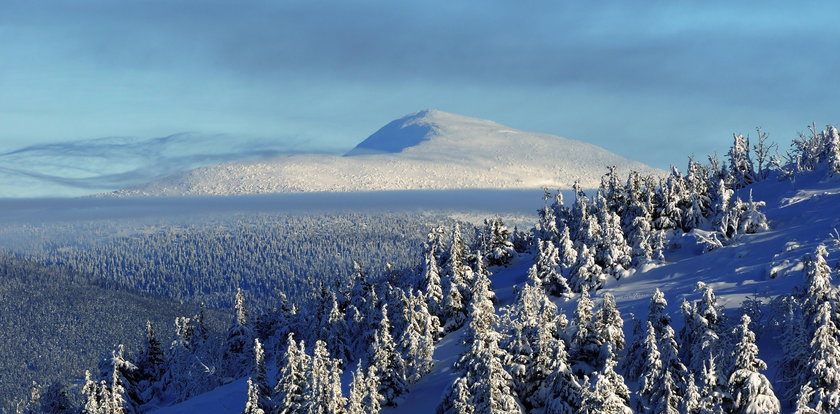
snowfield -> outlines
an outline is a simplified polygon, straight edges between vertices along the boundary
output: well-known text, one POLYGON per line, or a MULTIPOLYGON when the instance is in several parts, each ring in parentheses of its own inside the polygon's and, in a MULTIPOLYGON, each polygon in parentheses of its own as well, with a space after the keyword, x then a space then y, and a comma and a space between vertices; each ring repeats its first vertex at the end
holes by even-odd
POLYGON ((269 193, 326 192, 450 189, 534 189, 543 187, 569 189, 577 179, 583 188, 596 188, 607 166, 614 165, 621 176, 633 169, 643 174, 662 174, 662 171, 616 155, 596 146, 558 136, 516 130, 491 121, 476 119, 434 110, 424 110, 389 123, 343 156, 306 154, 283 156, 267 160, 230 162, 195 169, 143 185, 111 193, 118 196, 216 195, 269 193))

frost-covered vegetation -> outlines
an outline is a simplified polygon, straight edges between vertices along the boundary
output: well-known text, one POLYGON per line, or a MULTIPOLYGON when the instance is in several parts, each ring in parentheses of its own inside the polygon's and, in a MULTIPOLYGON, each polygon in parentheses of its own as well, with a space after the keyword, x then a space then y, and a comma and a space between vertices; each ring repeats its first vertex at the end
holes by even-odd
MULTIPOLYGON (((724 164, 711 157, 707 166, 690 160, 685 175, 674 169, 667 178, 643 177, 632 172, 623 180, 610 168, 598 190, 589 195, 577 187, 570 206, 548 192, 535 227, 528 232, 512 232, 498 219, 490 219, 469 238, 460 223, 431 228, 414 268, 354 266, 344 279, 315 280, 302 300, 276 295, 276 306, 255 312, 241 290, 231 296, 235 311, 226 334, 215 336, 206 331, 201 317, 178 317, 176 338, 167 348, 149 331, 145 345, 131 355, 119 344, 94 373, 87 373, 82 397, 85 413, 138 412, 167 406, 220 386, 248 377, 238 410, 245 413, 374 413, 391 409, 416 410, 405 401, 431 384, 422 383, 430 375, 445 372, 450 381, 434 398, 438 413, 777 413, 784 410, 802 413, 833 413, 840 409, 838 292, 823 244, 802 258, 803 281, 768 280, 787 289, 769 299, 745 299, 740 312, 725 311, 713 286, 700 281, 680 306, 681 321, 672 317, 665 291, 655 288, 639 318, 624 316, 612 291, 650 269, 670 266, 668 262, 745 246, 752 234, 769 231, 764 202, 751 197, 757 184, 783 186, 804 175, 832 181, 840 172, 840 135, 834 127, 797 139, 786 160, 770 156, 762 134, 756 146, 737 134, 724 164), (435 354, 452 335, 457 337, 458 356, 452 365, 435 364, 435 354), (770 342, 781 349, 780 360, 764 361, 758 345, 770 342), (493 290, 499 275, 524 281, 509 291, 493 290), (625 317, 631 321, 632 335, 626 338, 625 317)), ((30 407, 42 407, 55 401, 39 394, 36 386, 30 407)))

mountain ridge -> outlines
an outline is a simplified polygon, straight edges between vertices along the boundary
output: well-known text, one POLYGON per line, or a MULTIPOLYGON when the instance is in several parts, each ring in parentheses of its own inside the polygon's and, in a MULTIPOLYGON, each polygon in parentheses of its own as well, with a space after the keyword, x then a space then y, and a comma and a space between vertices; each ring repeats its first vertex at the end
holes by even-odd
POLYGON ((123 196, 222 195, 271 193, 465 189, 520 189, 545 187, 568 189, 578 180, 583 187, 596 187, 607 166, 616 165, 620 174, 635 170, 645 174, 660 174, 665 172, 611 153, 597 146, 553 135, 519 130, 490 121, 458 115, 436 110, 423 110, 390 122, 343 155, 299 154, 254 161, 236 161, 197 168, 140 186, 117 191, 111 195, 123 196))

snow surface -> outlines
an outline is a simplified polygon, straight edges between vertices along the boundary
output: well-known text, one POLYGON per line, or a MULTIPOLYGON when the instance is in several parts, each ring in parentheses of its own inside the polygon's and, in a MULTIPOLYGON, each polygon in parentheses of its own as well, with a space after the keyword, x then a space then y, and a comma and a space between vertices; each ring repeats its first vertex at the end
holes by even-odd
POLYGON ((596 188, 607 166, 616 165, 621 177, 633 169, 647 175, 664 173, 640 163, 626 159, 593 145, 553 135, 515 130, 491 121, 466 117, 434 110, 424 110, 389 123, 343 156, 309 154, 282 156, 266 160, 229 162, 195 169, 144 185, 112 193, 118 196, 215 195, 332 191, 337 192, 424 189, 519 189, 543 187, 569 189, 577 179, 584 188, 596 188))
MULTIPOLYGON (((648 266, 618 281, 610 279, 594 298, 596 302, 607 292, 612 293, 625 320, 625 333, 629 342, 632 328, 628 322, 631 312, 642 318, 646 317, 650 297, 656 288, 663 290, 668 301, 668 311, 677 330, 682 326, 682 317, 679 310, 681 299, 698 300, 700 294, 694 290, 698 281, 713 286, 719 302, 731 316, 745 299, 756 295, 765 302, 774 296, 789 293, 793 287, 804 285, 804 274, 801 260, 804 255, 813 253, 817 245, 825 244, 829 252, 828 263, 835 268, 840 257, 840 242, 832 232, 840 227, 840 179, 824 180, 820 173, 798 176, 795 182, 766 181, 751 187, 754 199, 767 201, 766 213, 771 227, 770 231, 744 236, 734 244, 703 254, 697 238, 691 233, 675 238, 677 244, 668 251, 666 263, 658 266, 648 266)), ((460 330, 451 333, 438 343, 434 356, 437 361, 432 372, 410 387, 410 392, 399 401, 399 406, 382 409, 384 413, 432 413, 447 389, 456 377, 451 366, 463 349, 460 330)), ((200 412, 211 414, 236 414, 244 407, 245 393, 243 386, 230 385, 155 413, 177 413, 200 412)), ((507 268, 491 268, 493 287, 499 299, 498 307, 513 301, 513 286, 524 282, 532 257, 519 257, 507 268)), ((781 349, 770 335, 758 335, 759 355, 771 367, 765 373, 772 382, 781 349)), ((576 301, 557 299, 560 310, 571 318, 576 301)), ((626 378, 627 385, 635 389, 634 379, 626 378)), ((750 195, 743 191, 740 196, 745 199, 750 195)), ((788 407, 783 407, 783 411, 793 411, 788 407)))

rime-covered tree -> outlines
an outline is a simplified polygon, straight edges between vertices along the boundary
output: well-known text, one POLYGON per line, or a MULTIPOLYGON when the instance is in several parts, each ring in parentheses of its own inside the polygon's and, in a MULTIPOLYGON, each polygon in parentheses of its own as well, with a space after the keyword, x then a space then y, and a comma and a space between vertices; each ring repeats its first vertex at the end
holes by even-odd
POLYGON ((426 299, 428 308, 431 314, 439 318, 444 316, 444 294, 439 267, 433 250, 428 246, 424 256, 423 271, 421 278, 421 290, 424 294, 426 299))
POLYGON ((629 378, 638 378, 644 365, 644 346, 646 335, 642 327, 642 322, 631 312, 630 317, 632 328, 631 340, 627 349, 626 354, 621 363, 620 368, 629 378))
POLYGON ((765 376, 758 371, 766 370, 767 366, 758 356, 758 348, 755 342, 755 335, 749 328, 750 320, 749 316, 743 315, 740 323, 732 333, 740 339, 732 354, 735 362, 735 370, 729 377, 729 389, 732 399, 731 412, 738 413, 761 413, 774 414, 780 412, 780 404, 773 391, 773 387, 765 376))
POLYGON ((551 359, 553 363, 554 368, 544 381, 542 386, 536 394, 534 401, 536 406, 545 406, 546 412, 558 414, 568 414, 577 413, 581 406, 581 385, 573 372, 569 363, 564 341, 561 340, 557 342, 551 359))
POLYGON ((732 181, 731 186, 735 188, 743 188, 751 183, 755 182, 755 176, 754 167, 750 155, 750 148, 749 139, 739 134, 733 134, 733 144, 728 152, 729 160, 729 169, 732 181))
POLYGON ((573 291, 578 292, 588 291, 599 288, 605 282, 606 278, 601 267, 595 261, 594 249, 589 248, 585 243, 579 246, 577 261, 570 275, 570 283, 573 291))
POLYGON ((601 362, 602 346, 601 337, 595 326, 595 319, 594 304, 590 298, 588 292, 584 291, 578 299, 578 303, 575 310, 570 333, 571 340, 570 345, 570 358, 572 361, 574 370, 578 374, 589 374, 599 367, 601 362))
POLYGON ((398 342, 398 349, 404 359, 406 368, 406 379, 410 382, 415 382, 431 370, 434 363, 433 357, 435 340, 440 331, 440 327, 437 317, 429 313, 425 298, 421 293, 417 295, 410 291, 408 295, 403 294, 403 315, 405 326, 398 342))
POLYGON ((137 362, 137 391, 141 403, 148 402, 152 397, 152 385, 160 378, 165 362, 165 355, 161 343, 158 339, 152 323, 147 320, 146 327, 146 337, 141 350, 138 355, 137 362))
POLYGON ((640 377, 638 391, 639 398, 637 400, 639 405, 637 411, 643 412, 653 408, 653 405, 656 403, 655 396, 662 380, 663 372, 663 366, 660 353, 658 349, 656 333, 652 323, 648 320, 645 339, 643 343, 642 351, 639 355, 645 358, 639 370, 640 377))
POLYGON ((340 360, 331 358, 326 345, 323 341, 317 340, 311 357, 307 373, 308 380, 303 390, 304 399, 302 405, 303 411, 309 413, 341 413, 346 405, 341 390, 340 374, 341 376, 340 360))
POLYGON ((699 408, 699 414, 722 414, 726 412, 725 407, 729 405, 730 401, 725 380, 719 376, 716 366, 714 357, 709 356, 703 367, 701 378, 702 387, 701 390, 701 398, 699 408))
POLYGON ((473 402, 473 398, 470 392, 466 377, 462 376, 456 379, 438 407, 436 413, 439 414, 475 414, 475 409, 473 402))
POLYGON ((608 357, 604 365, 603 369, 593 374, 591 390, 587 392, 581 407, 581 412, 586 413, 591 413, 630 414, 633 412, 629 406, 629 398, 630 394, 622 376, 615 372, 614 368, 616 364, 614 354, 609 344, 606 351, 608 357))
POLYGON ((603 366, 609 356, 606 351, 608 346, 613 352, 619 352, 623 350, 625 346, 625 341, 623 329, 624 323, 616 304, 614 296, 610 293, 605 293, 604 297, 601 305, 594 317, 594 321, 593 326, 599 342, 601 346, 599 358, 595 366, 599 368, 603 366))
POLYGON ((712 287, 703 284, 699 287, 703 292, 702 299, 694 303, 686 302, 681 306, 685 321, 681 336, 682 342, 680 355, 685 361, 689 369, 693 372, 701 372, 704 364, 710 356, 717 355, 718 351, 718 345, 723 315, 718 305, 712 287))
POLYGON ((299 344, 294 340, 294 333, 289 333, 287 343, 287 349, 282 359, 278 358, 278 363, 281 363, 278 372, 278 381, 274 388, 274 399, 277 403, 277 407, 274 412, 280 414, 290 414, 300 412, 303 406, 305 397, 304 390, 308 388, 307 370, 310 364, 308 355, 306 355, 303 342, 299 344))
POLYGON ((836 127, 831 125, 827 127, 826 136, 828 143, 827 147, 828 157, 828 173, 832 176, 840 174, 840 133, 836 127))
POLYGON ((372 373, 378 377, 379 381, 378 391, 382 396, 386 405, 393 405, 395 399, 407 391, 407 383, 405 362, 397 351, 395 342, 391 334, 391 324, 388 316, 387 305, 383 305, 381 312, 382 316, 371 347, 369 364, 372 368, 372 373))
POLYGON ((515 253, 514 247, 510 239, 510 232, 500 217, 485 220, 487 245, 481 249, 485 252, 485 258, 489 266, 497 266, 506 265, 513 257, 515 253))
POLYGON ((551 241, 538 241, 538 253, 535 268, 537 278, 535 280, 551 294, 555 296, 567 295, 571 293, 571 290, 566 279, 563 274, 561 265, 561 261, 557 247, 551 241))
POLYGON ((657 288, 651 298, 649 306, 648 320, 652 325, 657 336, 662 338, 664 327, 670 325, 670 317, 665 310, 667 306, 667 301, 663 292, 657 288))
POLYGON ((272 403, 270 398, 271 392, 268 383, 265 361, 265 354, 262 344, 258 338, 254 338, 254 352, 255 360, 253 366, 253 371, 248 380, 248 395, 243 414, 262 414, 269 413, 272 407, 272 403))
POLYGON ((231 377, 236 378, 246 375, 251 370, 254 358, 251 352, 253 348, 254 333, 250 325, 243 292, 239 289, 236 294, 234 307, 235 313, 232 322, 227 334, 223 356, 224 366, 224 375, 231 377))
POLYGON ((807 389, 803 388, 800 394, 811 393, 810 399, 813 407, 820 413, 832 413, 840 411, 840 344, 837 339, 840 334, 832 318, 835 313, 833 302, 826 301, 821 304, 813 321, 813 325, 816 329, 810 344, 811 352, 807 363, 808 371, 806 379, 807 389))

